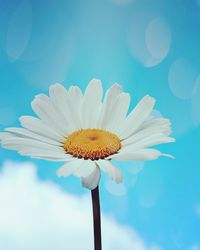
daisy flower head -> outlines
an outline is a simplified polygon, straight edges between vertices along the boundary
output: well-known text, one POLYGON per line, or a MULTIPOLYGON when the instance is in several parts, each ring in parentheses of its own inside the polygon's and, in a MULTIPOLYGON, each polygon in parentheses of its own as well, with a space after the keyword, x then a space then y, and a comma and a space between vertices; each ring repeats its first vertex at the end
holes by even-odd
POLYGON ((122 181, 122 175, 117 167, 113 166, 110 160, 153 160, 161 156, 170 156, 150 147, 158 144, 174 142, 174 138, 168 137, 171 133, 170 122, 168 119, 151 117, 155 102, 155 99, 147 95, 143 97, 133 110, 128 114, 130 102, 130 95, 124 92, 119 84, 113 84, 106 92, 103 99, 103 92, 102 85, 100 80, 93 79, 88 83, 84 95, 78 86, 71 86, 68 90, 62 85, 57 83, 49 87, 49 96, 42 94, 37 95, 31 104, 33 110, 38 117, 27 116, 23 116, 19 118, 22 128, 17 128, 11 127, 0 133, 0 138, 2 147, 17 151, 22 155, 53 161, 60 161, 65 163, 57 170, 57 175, 66 177, 72 174, 81 178, 83 186, 92 190, 98 186, 100 179, 100 170, 104 171, 111 178, 118 183, 122 181))

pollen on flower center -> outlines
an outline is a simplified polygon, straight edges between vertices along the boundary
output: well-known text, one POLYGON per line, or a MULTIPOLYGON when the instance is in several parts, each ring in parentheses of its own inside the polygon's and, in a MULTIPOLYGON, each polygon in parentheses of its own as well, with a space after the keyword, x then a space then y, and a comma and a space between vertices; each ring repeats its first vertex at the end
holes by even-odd
POLYGON ((98 129, 84 129, 73 132, 66 139, 64 143, 64 148, 66 152, 74 156, 75 157, 94 160, 102 159, 117 152, 121 147, 120 138, 119 140, 118 136, 110 132, 104 130, 98 129))

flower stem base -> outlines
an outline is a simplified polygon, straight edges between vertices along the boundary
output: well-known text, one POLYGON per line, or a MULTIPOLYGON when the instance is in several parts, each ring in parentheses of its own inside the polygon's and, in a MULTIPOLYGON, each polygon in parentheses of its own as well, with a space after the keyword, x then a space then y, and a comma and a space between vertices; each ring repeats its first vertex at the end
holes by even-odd
POLYGON ((98 185, 96 188, 91 191, 92 200, 93 212, 93 220, 94 238, 94 250, 102 250, 101 235, 101 222, 100 205, 99 194, 99 190, 98 185))

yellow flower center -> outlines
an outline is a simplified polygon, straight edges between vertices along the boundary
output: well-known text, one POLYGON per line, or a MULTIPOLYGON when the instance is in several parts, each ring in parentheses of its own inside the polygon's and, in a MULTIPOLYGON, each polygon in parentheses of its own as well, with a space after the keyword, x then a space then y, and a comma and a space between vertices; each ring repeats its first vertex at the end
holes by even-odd
POLYGON ((104 130, 98 129, 83 129, 74 132, 69 135, 66 139, 64 143, 64 148, 66 152, 74 156, 75 157, 94 160, 102 159, 117 152, 121 147, 120 139, 114 134, 110 132, 104 130))

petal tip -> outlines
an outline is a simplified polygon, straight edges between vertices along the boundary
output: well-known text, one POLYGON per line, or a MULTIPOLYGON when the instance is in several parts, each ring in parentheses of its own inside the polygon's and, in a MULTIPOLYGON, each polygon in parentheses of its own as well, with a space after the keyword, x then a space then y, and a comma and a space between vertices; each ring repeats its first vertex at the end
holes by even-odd
POLYGON ((174 159, 176 158, 172 155, 168 154, 163 154, 161 155, 169 158, 174 159))
POLYGON ((144 98, 148 101, 152 103, 155 103, 156 101, 157 100, 153 97, 149 95, 146 95, 144 98))
POLYGON ((102 85, 102 83, 100 79, 93 78, 89 83, 88 85, 90 85, 93 84, 91 85, 95 84, 102 85))

